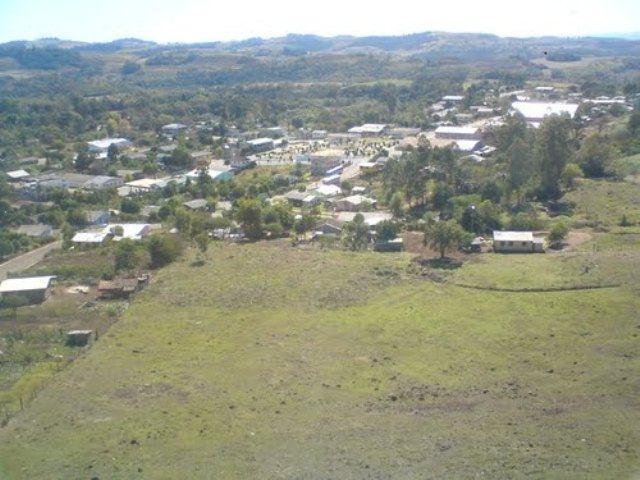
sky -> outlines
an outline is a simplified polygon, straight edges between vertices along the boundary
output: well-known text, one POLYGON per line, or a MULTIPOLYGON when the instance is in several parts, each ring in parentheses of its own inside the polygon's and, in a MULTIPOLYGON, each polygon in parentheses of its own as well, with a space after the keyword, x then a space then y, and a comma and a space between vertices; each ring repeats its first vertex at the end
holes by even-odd
POLYGON ((102 42, 127 37, 132 37, 164 43, 182 43, 225 40, 238 40, 253 37, 276 37, 291 33, 315 34, 327 36, 342 35, 398 35, 428 31, 469 32, 491 33, 503 36, 578 36, 640 32, 640 0, 456 0, 452 2, 437 0, 370 0, 366 1, 342 0, 43 0, 0 0, 0 42, 51 37, 73 40, 102 42))

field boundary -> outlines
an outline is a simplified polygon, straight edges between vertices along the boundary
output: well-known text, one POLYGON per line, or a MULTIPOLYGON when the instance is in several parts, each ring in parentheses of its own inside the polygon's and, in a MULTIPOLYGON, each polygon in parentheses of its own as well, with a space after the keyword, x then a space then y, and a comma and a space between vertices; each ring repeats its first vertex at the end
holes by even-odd
POLYGON ((515 288, 497 287, 473 285, 457 283, 451 283, 452 285, 463 288, 477 290, 502 292, 511 293, 537 293, 560 292, 571 291, 592 290, 603 289, 618 288, 621 284, 588 285, 581 285, 561 287, 522 288, 520 289, 515 288))

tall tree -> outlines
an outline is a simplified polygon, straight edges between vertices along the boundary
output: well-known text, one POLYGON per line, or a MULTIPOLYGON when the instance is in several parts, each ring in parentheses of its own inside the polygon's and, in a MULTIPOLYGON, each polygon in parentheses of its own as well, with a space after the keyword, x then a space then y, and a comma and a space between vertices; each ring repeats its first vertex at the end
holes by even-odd
POLYGON ((572 154, 571 143, 571 133, 573 129, 573 124, 571 119, 567 116, 562 116, 552 115, 543 121, 536 135, 536 153, 538 157, 540 172, 540 193, 542 198, 553 199, 557 198, 561 195, 560 181, 562 173, 572 154))
POLYGON ((440 253, 440 258, 444 258, 447 251, 459 247, 466 240, 466 234, 458 223, 454 219, 446 221, 433 222, 425 229, 424 244, 429 246, 440 253))
POLYGON ((600 135, 596 134, 592 134, 585 139, 577 153, 577 162, 586 177, 602 177, 606 174, 612 155, 612 151, 610 143, 600 135))
POLYGON ((350 251, 366 250, 368 243, 369 227, 365 222, 362 214, 359 213, 354 216, 353 220, 344 224, 342 228, 341 239, 344 247, 350 251))
POLYGON ((507 161, 507 187, 510 194, 515 194, 517 203, 521 203, 522 191, 530 180, 534 170, 533 160, 533 156, 531 152, 531 145, 523 139, 517 139, 509 148, 506 153, 507 161))
POLYGON ((262 207, 259 201, 255 199, 242 199, 239 203, 238 209, 236 213, 236 219, 241 225, 246 236, 253 239, 257 239, 261 237, 263 232, 262 219, 262 207))
POLYGON ((108 148, 107 155, 108 158, 111 163, 116 162, 118 159, 119 152, 118 148, 116 144, 112 143, 113 144, 110 144, 108 148))

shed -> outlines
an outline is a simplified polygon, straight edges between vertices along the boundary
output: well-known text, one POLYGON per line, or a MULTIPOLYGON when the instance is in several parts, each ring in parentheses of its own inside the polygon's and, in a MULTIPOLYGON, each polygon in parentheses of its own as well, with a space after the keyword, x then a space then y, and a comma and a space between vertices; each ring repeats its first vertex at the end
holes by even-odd
POLYGON ((117 279, 110 281, 100 281, 98 285, 98 290, 100 298, 127 298, 139 289, 140 279, 136 278, 127 278, 125 279, 117 279))
POLYGON ((82 347, 87 345, 91 339, 93 332, 92 330, 72 330, 67 333, 67 338, 66 342, 68 346, 73 346, 82 347))
POLYGON ((396 238, 385 242, 378 242, 374 243, 374 251, 379 252, 399 252, 403 251, 404 247, 403 238, 396 238))
POLYGON ((50 293, 50 286, 51 280, 56 276, 40 276, 36 277, 18 278, 7 279, 0 283, 0 292, 3 302, 7 300, 14 300, 22 304, 28 304, 41 303, 49 297, 50 293))

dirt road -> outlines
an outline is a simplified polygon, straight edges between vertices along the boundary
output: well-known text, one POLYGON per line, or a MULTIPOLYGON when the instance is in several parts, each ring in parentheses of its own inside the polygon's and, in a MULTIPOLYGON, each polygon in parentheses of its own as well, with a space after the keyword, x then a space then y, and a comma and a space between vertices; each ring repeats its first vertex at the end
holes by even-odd
POLYGON ((8 273, 13 272, 18 272, 26 269, 34 265, 42 260, 46 254, 53 250, 61 247, 62 243, 61 241, 55 241, 44 246, 18 256, 0 265, 0 281, 7 278, 8 273))

